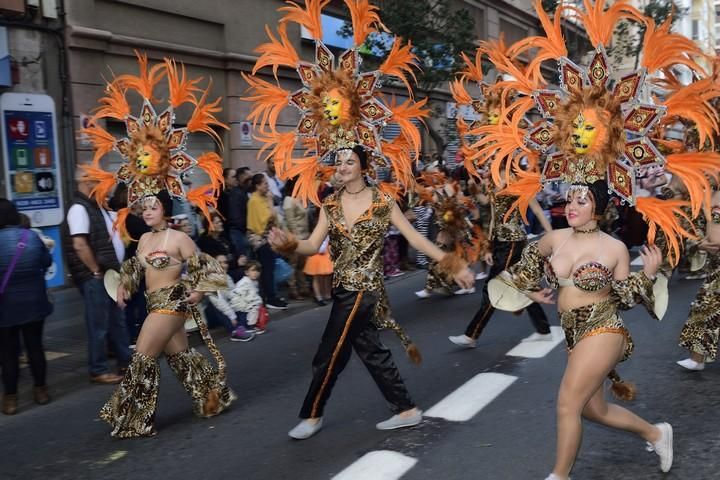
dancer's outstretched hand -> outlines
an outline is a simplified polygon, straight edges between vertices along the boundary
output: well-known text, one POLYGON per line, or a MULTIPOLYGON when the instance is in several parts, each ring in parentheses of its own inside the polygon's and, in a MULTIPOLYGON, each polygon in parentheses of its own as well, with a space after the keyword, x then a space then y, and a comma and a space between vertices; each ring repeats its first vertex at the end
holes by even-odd
POLYGON ((469 268, 465 268, 464 270, 459 273, 455 276, 454 280, 461 288, 465 289, 469 289, 475 286, 475 275, 469 268))
POLYGON ((659 268, 662 263, 663 259, 661 250, 655 245, 648 246, 644 246, 640 251, 640 255, 643 261, 643 270, 646 276, 651 279, 655 277, 659 268))
POLYGON ((554 304, 555 302, 554 296, 554 292, 551 288, 546 288, 536 292, 527 293, 527 296, 535 302, 541 304, 554 304))
POLYGON ((268 241, 273 248, 279 247, 283 245, 287 242, 287 236, 285 232, 277 227, 273 227, 270 231, 268 235, 268 241))

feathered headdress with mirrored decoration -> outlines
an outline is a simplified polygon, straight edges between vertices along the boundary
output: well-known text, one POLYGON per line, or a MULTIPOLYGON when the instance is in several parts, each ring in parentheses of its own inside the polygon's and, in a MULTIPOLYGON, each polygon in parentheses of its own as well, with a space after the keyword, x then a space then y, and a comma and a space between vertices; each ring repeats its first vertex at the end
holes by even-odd
MULTIPOLYGON (((670 31, 670 18, 660 26, 623 0, 606 7, 606 0, 583 0, 582 7, 560 4, 551 20, 537 0, 535 6, 545 35, 523 39, 509 47, 507 55, 493 54, 488 57, 498 70, 512 76, 511 80, 499 82, 496 88, 514 89, 524 95, 512 103, 503 103, 504 114, 499 125, 481 127, 472 133, 485 135, 476 145, 480 160, 499 156, 511 163, 514 176, 507 178, 507 191, 520 196, 519 206, 525 205, 541 190, 543 182, 568 182, 581 187, 599 179, 605 180, 611 192, 641 213, 649 226, 648 241, 653 244, 658 227, 666 234, 669 246, 668 257, 671 262, 677 262, 680 238, 693 236, 680 225, 687 216, 683 209, 688 203, 680 200, 638 196, 637 172, 649 166, 657 166, 677 176, 688 186, 707 170, 720 168, 718 159, 704 157, 702 151, 676 157, 663 155, 657 145, 657 132, 661 127, 671 125, 675 128, 696 128, 703 142, 717 132, 717 113, 708 107, 709 99, 718 95, 718 84, 711 82, 698 60, 705 55, 693 41, 670 31), (617 75, 604 48, 610 44, 615 26, 621 20, 630 21, 646 29, 641 51, 640 69, 624 75, 617 75), (569 59, 560 23, 568 16, 584 28, 594 49, 588 67, 580 66, 569 59), (549 89, 541 71, 541 63, 548 60, 558 61, 560 89, 549 89), (666 87, 667 74, 676 68, 687 69, 694 80, 688 85, 678 84, 673 91, 666 87), (519 163, 528 154, 539 155, 544 164, 540 172, 524 170, 519 163), (544 118, 524 130, 519 124, 532 108, 537 108, 544 118), (528 56, 532 58, 524 72, 515 67, 513 60, 528 56)), ((688 188, 693 206, 700 205, 707 184, 705 179, 701 188, 688 188)))
POLYGON ((277 36, 266 26, 270 41, 255 49, 260 55, 250 75, 242 75, 249 85, 249 95, 243 99, 255 103, 248 118, 260 127, 256 138, 263 143, 260 153, 267 152, 267 158, 275 163, 277 174, 284 178, 297 177, 293 196, 318 204, 317 177, 322 165, 330 163, 335 152, 361 145, 368 153, 371 172, 391 168, 395 186, 387 182, 379 182, 379 187, 391 195, 400 192, 413 183, 412 166, 421 146, 421 135, 414 120, 425 118, 429 112, 424 107, 427 100, 413 101, 410 80, 415 80, 416 59, 410 43, 404 45, 397 36, 389 53, 377 70, 365 72, 361 70, 360 48, 370 34, 387 30, 381 22, 378 9, 367 0, 343 0, 350 11, 354 45, 336 58, 322 40, 321 12, 330 0, 306 0, 304 6, 290 1, 278 10, 284 12, 277 29, 277 36), (311 62, 302 61, 287 35, 287 25, 290 21, 305 28, 315 43, 315 60, 311 62), (379 91, 382 77, 398 79, 408 93, 408 100, 402 103, 386 102, 379 91), (279 66, 296 69, 303 86, 294 93, 283 89, 276 76, 279 66), (300 111, 300 120, 294 131, 282 131, 277 128, 278 117, 288 105, 300 111), (401 134, 391 142, 381 138, 383 127, 389 123, 396 123, 401 134), (272 67, 276 83, 261 79, 256 73, 266 67, 272 67), (294 158, 293 153, 299 143, 306 150, 303 158, 294 158))
POLYGON ((213 101, 208 100, 210 85, 205 90, 198 86, 202 78, 191 79, 186 76, 185 67, 169 59, 149 67, 147 56, 136 52, 139 66, 139 75, 124 74, 116 77, 107 84, 104 97, 99 100, 100 106, 95 110, 88 127, 80 131, 89 138, 94 148, 94 156, 91 164, 81 166, 90 179, 99 182, 91 193, 99 204, 105 205, 110 192, 119 181, 128 185, 128 207, 119 211, 116 227, 122 231, 131 206, 145 198, 156 195, 165 189, 171 197, 184 198, 197 207, 209 218, 209 209, 214 208, 223 181, 222 170, 222 158, 215 152, 206 152, 194 158, 186 150, 188 136, 194 133, 208 135, 221 145, 221 140, 215 128, 229 128, 214 116, 221 111, 220 98, 213 101), (209 176, 209 183, 186 192, 181 179, 193 168, 199 168, 209 176), (126 128, 126 136, 117 138, 100 125, 100 119, 111 119, 123 122, 126 128), (113 151, 119 153, 124 162, 115 173, 107 171, 101 165, 102 159, 113 151), (188 105, 192 110, 186 125, 182 127, 174 125, 176 109, 188 105), (128 96, 132 91, 142 99, 142 106, 138 116, 133 116, 128 96), (154 97, 154 90, 163 79, 167 80, 168 98, 162 102, 154 97))

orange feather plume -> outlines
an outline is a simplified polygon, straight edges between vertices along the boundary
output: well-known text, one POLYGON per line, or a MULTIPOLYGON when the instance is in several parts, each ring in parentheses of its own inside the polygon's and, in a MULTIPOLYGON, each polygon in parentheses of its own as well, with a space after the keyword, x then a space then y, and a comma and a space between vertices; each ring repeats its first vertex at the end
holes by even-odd
POLYGON ((641 65, 647 68, 650 74, 659 69, 679 64, 684 65, 705 77, 705 70, 691 57, 704 57, 702 50, 695 42, 682 35, 670 32, 671 24, 671 18, 667 19, 660 27, 656 27, 655 21, 646 18, 647 29, 645 33, 641 65))
POLYGON ((292 196, 298 199, 306 206, 309 201, 316 205, 321 204, 318 194, 318 182, 317 177, 320 170, 317 156, 313 156, 293 160, 293 166, 286 171, 287 178, 296 177, 296 182, 292 194, 292 196))
POLYGON ((363 44, 369 34, 380 29, 387 31, 387 29, 381 21, 378 13, 379 7, 370 4, 369 0, 345 0, 345 3, 350 11, 353 29, 354 41, 355 46, 359 46, 363 44))
POLYGON ((186 76, 186 70, 184 64, 181 64, 179 71, 175 60, 164 58, 168 78, 169 96, 169 101, 172 107, 176 108, 185 103, 192 103, 195 99, 194 92, 198 92, 202 90, 197 85, 203 78, 189 79, 186 76))
POLYGON ((531 201, 536 198, 537 194, 541 191, 543 187, 539 173, 524 171, 520 169, 514 169, 515 179, 502 190, 500 194, 516 196, 519 197, 512 204, 502 221, 508 221, 512 211, 518 208, 524 223, 529 223, 526 215, 531 201))
POLYGON ((691 225, 691 218, 681 209, 688 206, 688 202, 677 200, 662 200, 650 197, 637 198, 635 209, 642 214, 649 227, 647 239, 649 244, 654 244, 658 227, 664 232, 668 243, 668 260, 672 266, 676 265, 678 261, 680 253, 680 243, 679 238, 695 238, 693 234, 684 229, 681 224, 681 219, 685 219, 691 225))
POLYGON ((420 69, 417 63, 417 58, 412 52, 412 46, 410 40, 406 45, 402 46, 400 37, 395 37, 393 45, 385 61, 378 70, 385 75, 394 76, 401 80, 404 84, 409 92, 413 92, 407 77, 409 75, 416 84, 417 80, 412 67, 420 69))
POLYGON ((186 196, 187 200, 201 211, 211 226, 212 222, 210 208, 216 209, 217 201, 215 194, 216 193, 212 185, 206 184, 189 191, 186 196))
POLYGON ((399 200, 400 198, 401 187, 395 183, 385 182, 379 182, 377 185, 378 189, 382 192, 396 200, 399 200))
POLYGON ((107 205, 107 201, 111 191, 116 187, 117 180, 114 174, 106 171, 95 165, 84 164, 79 166, 87 176, 89 180, 98 182, 96 186, 92 189, 91 194, 94 197, 98 204, 105 206, 107 205))
POLYGON ((222 141, 219 135, 213 127, 223 128, 229 130, 228 126, 217 119, 214 114, 223 110, 220 106, 221 96, 212 102, 207 103, 207 97, 212 84, 210 84, 206 90, 204 90, 200 99, 193 101, 195 108, 190 119, 187 124, 187 128, 189 132, 202 132, 209 135, 222 147, 222 141))
POLYGON ((126 91, 117 81, 108 84, 105 90, 106 95, 99 100, 100 106, 94 111, 94 118, 111 118, 123 121, 130 115, 130 107, 125 97, 126 91))
POLYGON ((536 79, 542 79, 541 68, 542 62, 553 59, 556 60, 568 54, 567 49, 562 31, 562 13, 567 6, 559 5, 555 11, 554 20, 550 20, 548 15, 543 8, 540 0, 534 0, 535 9, 542 26, 545 33, 545 37, 537 36, 533 36, 520 40, 510 47, 507 56, 512 58, 516 58, 521 55, 532 49, 538 49, 532 60, 528 65, 527 69, 530 73, 530 76, 536 79))
POLYGON ((156 85, 166 75, 166 69, 164 64, 160 63, 155 65, 148 69, 148 58, 146 54, 140 54, 137 50, 135 52, 139 66, 139 75, 137 76, 128 74, 119 76, 114 80, 124 89, 132 89, 138 92, 138 93, 152 102, 156 101, 153 97, 153 92, 156 85))
POLYGON ((678 176, 688 190, 690 198, 692 216, 695 217, 701 212, 703 201, 706 206, 711 204, 712 189, 708 177, 712 178, 718 183, 720 168, 720 152, 690 152, 667 155, 665 168, 674 175, 678 176))
POLYGON ((100 161, 103 157, 114 149, 116 139, 114 136, 92 121, 89 126, 80 130, 80 132, 88 137, 94 148, 94 154, 92 164, 98 168, 100 164, 100 161))
POLYGON ((132 238, 126 227, 126 221, 131 211, 129 208, 125 207, 120 209, 116 212, 116 218, 113 224, 113 229, 120 233, 121 237, 131 239, 129 240, 138 241, 139 239, 132 238))
POLYGON ((646 23, 644 15, 634 7, 628 4, 626 0, 619 0, 605 10, 606 0, 595 0, 594 4, 589 0, 583 0, 584 8, 584 12, 577 8, 571 5, 564 6, 566 9, 575 13, 584 25, 590 41, 592 45, 596 47, 600 45, 606 46, 610 43, 616 24, 622 19, 633 19, 642 23, 646 23))
POLYGON ((396 181, 401 185, 405 187, 409 186, 413 182, 412 165, 412 160, 410 155, 410 151, 407 139, 401 135, 397 137, 391 142, 383 142, 382 147, 383 154, 389 159, 393 170, 396 181))
POLYGON ((416 158, 421 146, 421 137, 417 126, 410 120, 426 118, 429 116, 429 109, 424 108, 427 102, 427 97, 417 102, 409 100, 399 105, 391 105, 390 109, 393 113, 391 120, 399 125, 401 134, 407 140, 410 147, 412 156, 416 158))
POLYGON ((679 117, 693 122, 698 132, 700 145, 704 145, 706 140, 710 140, 711 145, 714 145, 714 138, 720 128, 718 113, 709 101, 720 96, 720 84, 714 78, 706 78, 694 82, 687 86, 680 89, 667 99, 664 104, 667 108, 667 113, 663 121, 664 125, 672 123, 679 117))
POLYGON ((241 73, 242 78, 250 85, 249 90, 253 91, 254 95, 241 98, 245 101, 254 102, 254 106, 247 118, 255 124, 267 125, 273 131, 276 127, 277 120, 281 112, 288 104, 289 92, 276 85, 258 78, 241 73))
POLYGON ((478 83, 482 81, 484 77, 482 70, 482 59, 483 51, 480 49, 476 50, 474 63, 464 52, 461 52, 461 57, 467 67, 461 72, 461 80, 469 79, 478 82, 478 83))
POLYGON ((450 82, 449 87, 451 93, 454 99, 457 104, 466 105, 471 104, 473 100, 465 87, 465 83, 462 79, 458 79, 450 82))
POLYGON ((300 59, 297 52, 288 38, 286 28, 286 23, 279 23, 278 28, 279 40, 274 37, 269 27, 266 25, 266 31, 270 39, 270 42, 262 44, 254 50, 260 55, 251 73, 255 75, 257 71, 266 66, 272 66, 273 73, 276 79, 279 66, 285 66, 295 69, 299 63, 300 59))
POLYGON ((318 40, 322 40, 323 34, 321 19, 321 11, 331 0, 305 0, 306 9, 292 1, 285 1, 289 5, 278 9, 281 12, 286 12, 281 22, 293 21, 305 27, 308 31, 313 39, 318 40))
POLYGON ((198 167, 204 171, 209 177, 214 191, 219 191, 220 187, 224 185, 223 168, 223 160, 216 152, 205 152, 196 159, 198 163, 198 167))
POLYGON ((458 138, 460 145, 460 149, 462 153, 464 166, 467 172, 471 175, 477 178, 481 177, 475 165, 475 161, 473 160, 474 152, 470 146, 469 146, 465 137, 468 133, 469 127, 462 117, 458 116, 456 120, 456 126, 458 134, 458 138))
POLYGON ((294 131, 282 133, 275 131, 268 131, 262 130, 254 138, 263 144, 258 153, 258 159, 265 151, 270 150, 264 160, 274 162, 277 173, 280 178, 287 178, 286 170, 292 166, 292 154, 296 144, 297 137, 294 131))

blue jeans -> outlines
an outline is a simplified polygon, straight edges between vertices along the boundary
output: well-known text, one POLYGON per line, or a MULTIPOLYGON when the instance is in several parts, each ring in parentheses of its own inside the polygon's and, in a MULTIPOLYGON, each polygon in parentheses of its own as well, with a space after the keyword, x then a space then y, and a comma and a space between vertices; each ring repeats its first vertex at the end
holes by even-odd
POLYGON ((240 229, 230 227, 229 232, 230 239, 235 249, 238 256, 249 256, 251 252, 251 249, 245 233, 243 233, 240 229))
POLYGON ((95 376, 110 372, 107 362, 107 347, 106 338, 110 343, 111 347, 115 353, 119 367, 128 366, 130 359, 130 355, 128 332, 123 313, 105 291, 103 280, 94 278, 79 284, 79 289, 83 297, 85 306, 85 319, 88 343, 88 362, 90 375, 95 376))

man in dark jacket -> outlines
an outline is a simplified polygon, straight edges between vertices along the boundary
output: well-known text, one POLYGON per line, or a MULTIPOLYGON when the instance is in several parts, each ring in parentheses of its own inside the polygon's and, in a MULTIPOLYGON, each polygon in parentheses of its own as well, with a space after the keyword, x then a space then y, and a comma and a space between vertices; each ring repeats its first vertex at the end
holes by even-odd
POLYGON ((103 279, 105 271, 109 269, 119 270, 120 263, 124 257, 124 246, 118 232, 113 230, 113 220, 108 212, 99 206, 90 196, 95 183, 88 180, 83 171, 79 170, 76 174, 77 189, 74 201, 67 214, 65 229, 65 251, 69 270, 76 285, 82 294, 85 306, 85 317, 88 341, 88 358, 90 382, 106 384, 119 383, 122 379, 121 375, 111 372, 108 366, 106 351, 109 342, 117 358, 119 369, 123 369, 129 364, 130 354, 128 333, 123 314, 105 290, 103 279))
POLYGON ((236 181, 235 186, 226 191, 225 210, 223 214, 225 218, 225 227, 238 255, 247 256, 250 254, 250 247, 247 238, 247 212, 248 190, 250 175, 248 167, 243 167, 236 170, 236 181))

